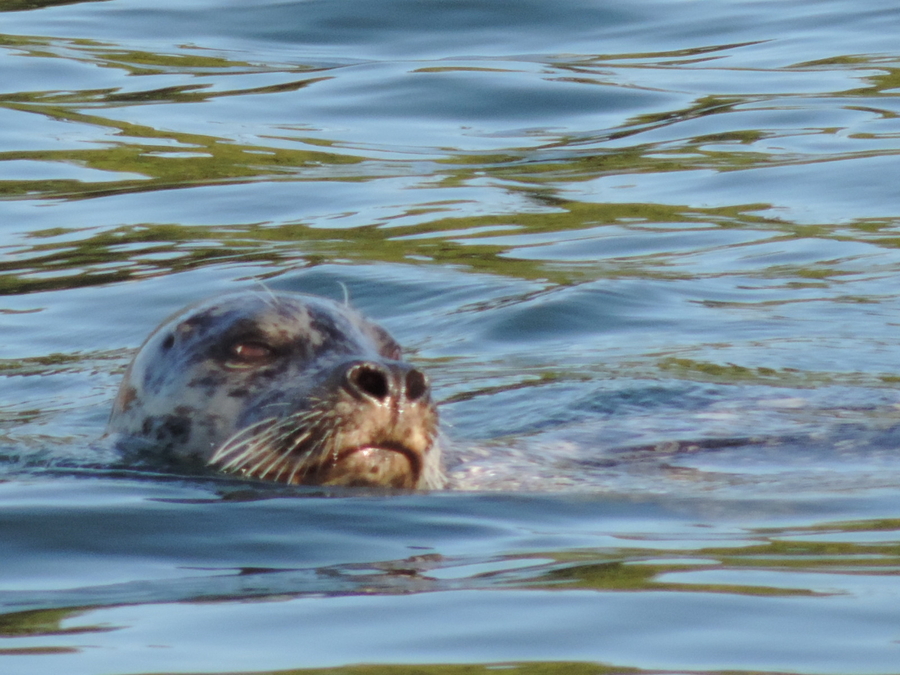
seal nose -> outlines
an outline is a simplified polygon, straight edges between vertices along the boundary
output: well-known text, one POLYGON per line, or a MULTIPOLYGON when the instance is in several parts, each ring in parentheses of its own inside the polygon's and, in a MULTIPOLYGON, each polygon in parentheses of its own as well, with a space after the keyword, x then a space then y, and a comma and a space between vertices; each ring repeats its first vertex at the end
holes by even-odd
POLYGON ((413 402, 427 397, 430 389, 426 376, 420 371, 406 364, 400 363, 381 363, 370 361, 352 363, 347 367, 345 377, 345 386, 352 394, 381 403, 388 403, 392 398, 401 401, 413 402))

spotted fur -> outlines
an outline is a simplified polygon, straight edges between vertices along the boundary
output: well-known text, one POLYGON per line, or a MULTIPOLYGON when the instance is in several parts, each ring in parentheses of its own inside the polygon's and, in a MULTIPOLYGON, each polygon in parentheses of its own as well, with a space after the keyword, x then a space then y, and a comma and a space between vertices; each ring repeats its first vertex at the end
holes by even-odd
POLYGON ((406 488, 435 488, 444 485, 438 437, 438 416, 425 375, 402 360, 401 348, 386 331, 349 308, 326 299, 295 293, 242 292, 216 297, 187 308, 169 318, 150 335, 127 370, 114 404, 107 431, 126 454, 169 461, 208 464, 222 471, 259 479, 298 484, 383 485, 406 488))

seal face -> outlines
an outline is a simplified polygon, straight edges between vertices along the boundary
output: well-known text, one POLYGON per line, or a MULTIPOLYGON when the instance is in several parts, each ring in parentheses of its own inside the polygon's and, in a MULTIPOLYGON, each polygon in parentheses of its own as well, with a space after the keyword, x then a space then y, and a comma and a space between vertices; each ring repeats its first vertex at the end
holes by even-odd
POLYGON ((241 292, 220 296, 189 307, 164 322, 149 336, 127 370, 114 403, 107 432, 127 455, 159 460, 204 463, 223 471, 255 478, 293 484, 438 488, 444 483, 438 442, 438 417, 426 375, 402 360, 401 348, 386 331, 349 308, 323 298, 296 293, 241 292))

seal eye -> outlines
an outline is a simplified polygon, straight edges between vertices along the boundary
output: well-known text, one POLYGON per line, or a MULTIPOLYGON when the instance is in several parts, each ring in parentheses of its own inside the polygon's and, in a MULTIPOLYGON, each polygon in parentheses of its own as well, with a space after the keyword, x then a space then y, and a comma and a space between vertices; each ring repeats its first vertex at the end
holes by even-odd
POLYGON ((275 355, 275 350, 267 344, 257 341, 247 340, 233 343, 228 350, 229 364, 236 366, 250 366, 265 363, 271 360, 275 355))

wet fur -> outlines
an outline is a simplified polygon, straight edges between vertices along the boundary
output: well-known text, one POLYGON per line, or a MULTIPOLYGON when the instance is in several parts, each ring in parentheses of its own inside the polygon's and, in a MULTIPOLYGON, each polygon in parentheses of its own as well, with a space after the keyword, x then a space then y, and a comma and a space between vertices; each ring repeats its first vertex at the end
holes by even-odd
POLYGON ((325 299, 294 293, 262 294, 252 293, 229 294, 189 307, 170 318, 151 334, 129 367, 115 401, 108 431, 122 450, 172 462, 204 463, 226 472, 285 483, 325 483, 366 484, 367 477, 340 477, 341 463, 352 464, 346 457, 362 448, 383 448, 391 466, 372 466, 373 479, 397 487, 436 488, 444 484, 440 460, 437 413, 427 388, 421 398, 372 400, 346 386, 347 371, 356 364, 373 364, 401 384, 425 378, 402 360, 400 346, 382 329, 351 309, 325 299), (229 361, 229 348, 240 341, 270 344, 276 357, 258 367, 229 361), (392 463, 405 469, 402 458, 408 460, 410 475, 397 475, 392 463))

